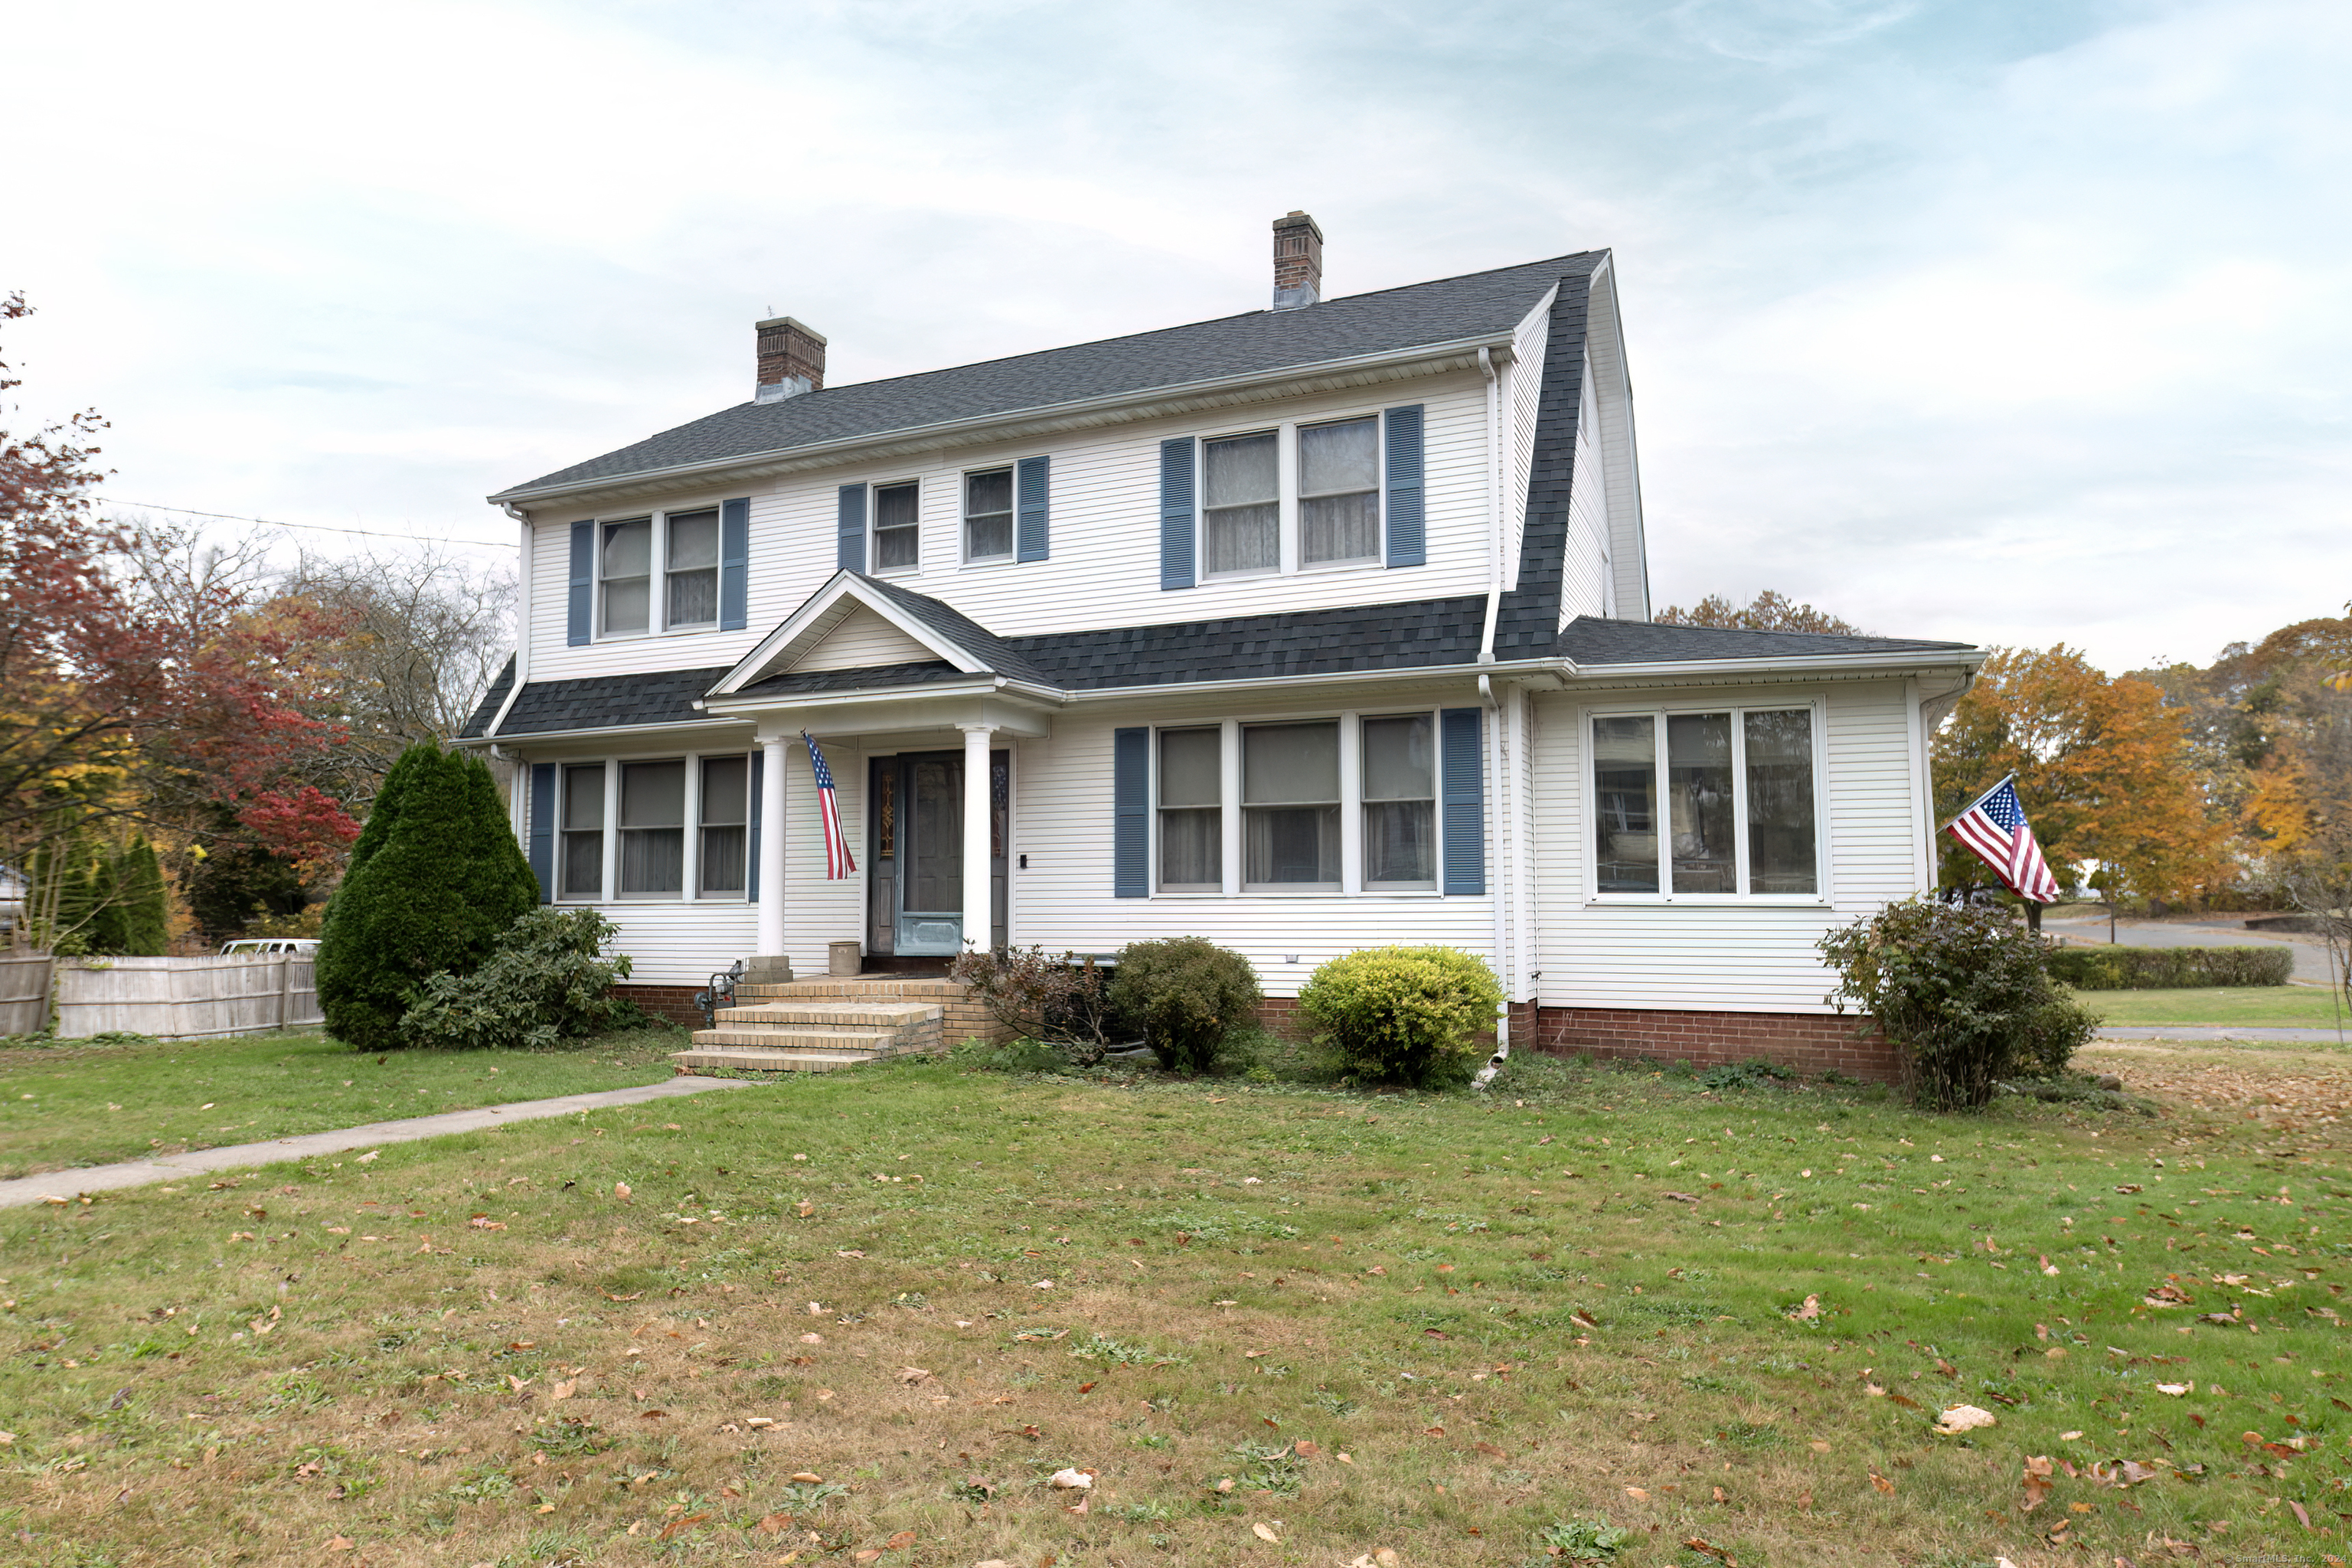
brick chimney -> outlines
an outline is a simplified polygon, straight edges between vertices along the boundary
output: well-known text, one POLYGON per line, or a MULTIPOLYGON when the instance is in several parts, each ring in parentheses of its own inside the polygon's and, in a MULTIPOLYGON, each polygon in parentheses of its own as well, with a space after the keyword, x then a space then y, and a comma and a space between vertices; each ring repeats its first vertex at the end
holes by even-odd
POLYGON ((1274 221, 1274 280, 1273 310, 1302 308, 1320 300, 1323 234, 1309 215, 1296 210, 1274 221))
POLYGON ((823 388, 827 339, 787 315, 757 322, 757 402, 773 403, 823 388))

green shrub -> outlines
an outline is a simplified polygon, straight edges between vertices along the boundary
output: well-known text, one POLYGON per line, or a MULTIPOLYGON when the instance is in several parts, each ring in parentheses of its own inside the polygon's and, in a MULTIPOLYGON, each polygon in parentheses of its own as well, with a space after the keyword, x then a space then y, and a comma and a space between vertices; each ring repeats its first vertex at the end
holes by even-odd
POLYGON ((1210 1071, 1236 1033, 1253 1026, 1262 993, 1247 959, 1196 936, 1132 942, 1120 951, 1108 996, 1115 1016, 1140 1032, 1165 1068, 1191 1074, 1210 1071))
POLYGON ((969 987, 994 1018, 1019 1037, 1059 1045, 1074 1065, 1089 1066, 1100 1061, 1107 1047, 1108 993, 1104 972, 1090 956, 1082 960, 1066 952, 1056 958, 1035 946, 960 952, 948 965, 949 978, 969 987))
POLYGON ((2046 968, 2048 948, 2005 909, 1915 900, 1895 904, 1822 938, 1818 945, 1841 981, 1832 1003, 1857 1005, 1897 1048, 1913 1100, 1926 1109, 1980 1109, 2002 1079, 2057 1072, 2096 1027, 2096 1019, 2056 987, 2046 968))
POLYGON ((609 986, 630 973, 630 959, 625 954, 607 959, 604 950, 620 928, 595 910, 538 907, 522 914, 499 940, 491 955, 468 975, 446 971, 430 976, 398 1026, 403 1044, 451 1048, 515 1047, 545 1048, 635 1021, 641 1011, 609 994, 609 986))
POLYGON ((1481 1055, 1470 1042, 1493 1026, 1502 999, 1499 984, 1485 962, 1468 952, 1444 946, 1390 946, 1361 950, 1328 962, 1318 969, 1297 996, 1300 1011, 1320 1028, 1317 1039, 1333 1048, 1350 1070, 1367 1078, 1423 1085, 1463 1081, 1474 1072, 1481 1055))
POLYGON ((2201 948, 2160 948, 2130 946, 2061 947, 2049 954, 2049 971, 2053 979, 2079 990, 2163 989, 2221 986, 2285 985, 2293 974, 2293 952, 2281 944, 2256 946, 2201 948))
POLYGON ((508 928, 538 902, 538 882, 516 841, 488 770, 477 759, 423 742, 405 751, 389 773, 324 920, 316 971, 320 1001, 330 1033, 362 1050, 382 1050, 404 1044, 399 1023, 430 976, 471 974, 492 953, 508 928))

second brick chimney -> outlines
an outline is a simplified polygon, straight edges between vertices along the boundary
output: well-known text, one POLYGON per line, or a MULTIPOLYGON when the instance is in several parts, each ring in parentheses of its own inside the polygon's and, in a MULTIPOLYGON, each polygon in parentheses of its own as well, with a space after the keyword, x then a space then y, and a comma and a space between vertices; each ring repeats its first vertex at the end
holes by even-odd
POLYGON ((756 324, 757 361, 756 400, 761 403, 775 402, 823 388, 827 339, 787 315, 761 321, 756 324))
POLYGON ((1320 300, 1323 235, 1314 220, 1303 211, 1294 211, 1274 221, 1274 310, 1293 310, 1316 303, 1320 300))

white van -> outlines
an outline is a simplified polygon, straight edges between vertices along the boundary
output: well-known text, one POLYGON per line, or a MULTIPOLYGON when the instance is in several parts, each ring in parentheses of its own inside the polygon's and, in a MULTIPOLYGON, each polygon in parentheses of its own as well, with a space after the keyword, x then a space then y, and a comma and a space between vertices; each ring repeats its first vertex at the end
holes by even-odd
POLYGON ((220 951, 223 955, 244 955, 291 953, 301 956, 313 956, 319 945, 318 939, 247 939, 227 942, 220 951))

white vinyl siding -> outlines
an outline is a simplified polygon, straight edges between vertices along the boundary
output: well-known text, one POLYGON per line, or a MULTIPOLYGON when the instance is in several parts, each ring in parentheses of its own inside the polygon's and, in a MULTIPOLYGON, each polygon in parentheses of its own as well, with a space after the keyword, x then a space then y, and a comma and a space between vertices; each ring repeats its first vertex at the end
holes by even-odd
POLYGON ((1528 515, 1528 487, 1533 465, 1540 397, 1549 336, 1551 309, 1557 295, 1556 287, 1523 319, 1514 334, 1511 363, 1506 369, 1504 393, 1505 490, 1503 514, 1506 544, 1505 582, 1517 583, 1528 515))
POLYGON ((1536 699, 1534 759, 1538 875, 1532 970, 1540 970, 1539 1000, 1555 1006, 1822 1013, 1831 981, 1814 944, 1823 933, 1919 889, 1910 734, 1902 681, 1875 680, 1816 686, 1762 686, 1655 692, 1612 703, 1569 692, 1536 699), (1641 706, 1784 708, 1817 699, 1823 723, 1825 772, 1817 787, 1827 807, 1820 826, 1828 879, 1824 899, 1645 900, 1594 898, 1587 773, 1591 712, 1641 706))
MULTIPOLYGON (((813 471, 750 489, 748 622, 746 629, 567 647, 565 618, 570 522, 583 510, 540 510, 532 532, 530 678, 541 681, 645 670, 727 666, 740 658, 835 573, 838 488, 844 484, 920 481, 920 567, 891 574, 895 583, 949 603, 998 634, 1009 636, 1478 594, 1487 586, 1485 382, 1472 371, 1276 401, 1241 421, 1229 412, 1150 419, 1042 443, 1036 438, 942 449, 924 466, 896 461, 813 471), (1416 402, 1425 408, 1427 564, 1389 571, 1378 560, 1219 581, 1213 586, 1165 594, 1159 588, 1159 444, 1161 439, 1352 417, 1416 402), (1042 454, 1052 457, 1053 556, 1013 571, 963 563, 963 475, 1042 454)), ((718 502, 700 494, 665 498, 673 510, 702 510, 718 502)), ((638 501, 624 517, 661 510, 638 501)))
POLYGON ((859 605, 788 668, 801 672, 865 668, 935 660, 939 654, 872 610, 859 605))
POLYGON ((1605 482, 1602 475, 1595 403, 1589 374, 1583 376, 1572 462, 1568 541, 1564 563, 1560 625, 1580 614, 1603 617, 1613 614, 1613 576, 1610 556, 1610 531, 1605 482))

